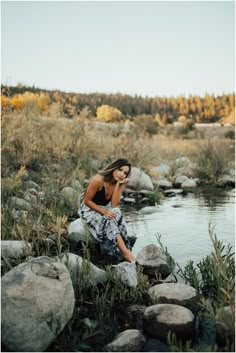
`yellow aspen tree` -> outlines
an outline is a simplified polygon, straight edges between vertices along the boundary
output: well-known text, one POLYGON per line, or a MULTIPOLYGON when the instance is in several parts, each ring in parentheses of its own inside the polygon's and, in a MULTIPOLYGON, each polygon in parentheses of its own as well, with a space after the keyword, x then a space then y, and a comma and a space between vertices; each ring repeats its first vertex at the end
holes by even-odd
POLYGON ((99 107, 98 107, 96 112, 97 120, 100 121, 107 122, 111 122, 118 121, 122 116, 122 115, 121 111, 114 107, 112 107, 108 105, 103 105, 99 107))

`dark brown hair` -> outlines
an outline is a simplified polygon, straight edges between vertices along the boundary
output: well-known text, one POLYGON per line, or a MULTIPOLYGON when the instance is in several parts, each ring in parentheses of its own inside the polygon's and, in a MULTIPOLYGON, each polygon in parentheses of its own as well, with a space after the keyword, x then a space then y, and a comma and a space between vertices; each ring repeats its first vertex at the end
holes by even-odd
POLYGON ((115 170, 120 168, 124 166, 128 166, 129 168, 129 170, 127 176, 130 174, 131 170, 131 164, 128 160, 123 158, 119 158, 111 163, 101 171, 99 171, 99 174, 103 176, 104 176, 104 181, 111 181, 113 178, 113 173, 115 170))

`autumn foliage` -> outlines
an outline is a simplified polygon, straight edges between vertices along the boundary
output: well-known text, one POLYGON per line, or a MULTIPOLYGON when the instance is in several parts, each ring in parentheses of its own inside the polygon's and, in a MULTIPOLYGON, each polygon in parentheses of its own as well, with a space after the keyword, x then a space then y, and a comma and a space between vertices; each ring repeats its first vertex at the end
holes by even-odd
POLYGON ((26 87, 21 85, 16 87, 2 86, 2 109, 10 108, 17 112, 29 106, 33 107, 42 115, 48 116, 55 115, 55 109, 59 115, 69 118, 85 117, 90 118, 97 118, 98 121, 111 122, 119 121, 123 118, 125 120, 132 120, 138 116, 152 116, 155 121, 157 116, 163 126, 176 121, 186 120, 190 119, 197 123, 227 122, 230 117, 230 122, 234 123, 235 105, 235 93, 218 96, 207 94, 203 97, 190 95, 187 97, 183 96, 173 97, 152 97, 132 96, 120 93, 114 94, 92 93, 88 94, 76 93, 68 93, 55 90, 44 90, 33 87, 26 87))

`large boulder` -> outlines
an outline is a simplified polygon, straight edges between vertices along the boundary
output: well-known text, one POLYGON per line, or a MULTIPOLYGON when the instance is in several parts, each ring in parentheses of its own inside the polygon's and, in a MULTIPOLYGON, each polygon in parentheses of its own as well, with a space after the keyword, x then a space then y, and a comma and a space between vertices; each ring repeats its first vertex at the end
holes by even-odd
POLYGON ((43 352, 55 339, 63 329, 72 316, 74 308, 74 292, 69 274, 67 268, 61 263, 47 257, 38 257, 29 262, 21 264, 11 270, 4 275, 1 280, 2 309, 1 310, 2 325, 1 332, 2 342, 8 351, 31 352, 43 352))
POLYGON ((197 304, 197 294, 196 289, 186 284, 180 283, 165 283, 161 284, 158 284, 150 288, 148 292, 153 303, 154 304, 164 304, 162 303, 170 304, 174 304, 186 307, 193 311, 199 307, 197 304))
POLYGON ((81 257, 75 254, 71 253, 67 253, 63 255, 61 259, 58 258, 58 260, 65 264, 69 272, 71 277, 72 283, 75 288, 79 286, 82 276, 87 279, 86 280, 86 284, 88 287, 91 286, 97 285, 97 284, 106 282, 108 279, 107 275, 105 271, 99 268, 89 261, 84 259, 81 257))
POLYGON ((172 304, 158 304, 147 307, 144 313, 144 330, 149 336, 165 340, 167 337, 170 331, 176 334, 177 337, 183 339, 188 339, 192 337, 194 329, 194 316, 192 312, 188 309, 184 307, 172 304))
POLYGON ((160 176, 162 177, 169 176, 171 173, 171 167, 169 165, 165 164, 160 164, 159 166, 155 167, 152 168, 151 171, 150 170, 152 176, 155 177, 155 176, 160 177, 160 176))
POLYGON ((72 242, 77 243, 83 242, 87 244, 90 243, 96 244, 97 242, 90 234, 87 228, 85 223, 83 222, 81 218, 78 218, 70 223, 68 229, 68 240, 72 242))
POLYGON ((131 262, 124 261, 117 265, 113 265, 111 266, 111 270, 115 276, 121 280, 121 282, 125 284, 129 287, 136 287, 138 283, 137 276, 136 267, 135 262, 131 262))
POLYGON ((130 179, 128 185, 131 188, 136 190, 140 190, 142 189, 152 191, 154 189, 152 181, 149 175, 148 175, 140 169, 136 167, 132 167, 130 175, 130 179))
POLYGON ((137 254, 136 261, 139 265, 143 267, 143 272, 150 276, 156 277, 160 274, 162 278, 166 278, 171 272, 171 270, 167 262, 167 260, 166 256, 160 248, 153 244, 151 244, 146 246, 137 254))
POLYGON ((197 184, 195 180, 191 179, 188 179, 186 180, 182 183, 181 188, 185 190, 188 189, 193 189, 197 187, 197 184))

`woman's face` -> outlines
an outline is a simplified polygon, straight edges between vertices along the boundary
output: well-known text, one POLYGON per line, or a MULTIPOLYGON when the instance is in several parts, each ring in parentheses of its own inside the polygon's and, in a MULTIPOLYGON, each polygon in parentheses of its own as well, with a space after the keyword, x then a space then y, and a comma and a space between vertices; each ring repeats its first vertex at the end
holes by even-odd
POLYGON ((115 180, 116 181, 121 181, 125 179, 129 173, 129 166, 121 166, 120 168, 116 169, 113 173, 113 177, 115 180))

